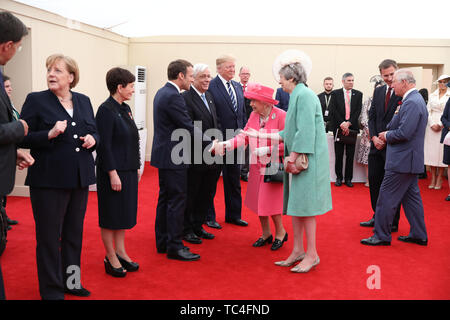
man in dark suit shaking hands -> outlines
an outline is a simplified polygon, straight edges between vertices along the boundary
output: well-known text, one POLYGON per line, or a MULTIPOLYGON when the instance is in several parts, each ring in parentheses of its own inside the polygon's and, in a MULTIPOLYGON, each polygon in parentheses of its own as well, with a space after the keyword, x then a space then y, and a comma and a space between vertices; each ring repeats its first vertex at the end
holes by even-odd
MULTIPOLYGON (((3 85, 4 83, 2 74, 0 71, 0 199, 11 192, 14 186, 16 164, 22 169, 32 164, 34 160, 30 155, 17 149, 16 144, 21 141, 28 132, 28 124, 23 120, 13 121, 13 108, 3 85)), ((5 65, 15 54, 21 46, 21 42, 23 37, 28 34, 26 26, 18 19, 9 12, 0 12, 0 65, 5 65)), ((0 266, 0 300, 5 299, 2 274, 0 266)))
POLYGON ((387 131, 380 132, 378 137, 387 144, 385 173, 378 198, 375 215, 375 231, 372 237, 360 240, 363 245, 390 245, 392 221, 397 209, 401 203, 404 209, 405 215, 410 225, 410 232, 408 236, 400 236, 397 240, 422 245, 427 245, 428 239, 425 225, 423 205, 418 184, 418 174, 423 173, 424 155, 424 142, 425 130, 428 119, 428 114, 425 102, 415 87, 415 80, 411 71, 406 69, 400 69, 395 72, 392 84, 396 95, 402 97, 402 104, 398 106, 394 116, 387 126, 387 131))
MULTIPOLYGON (((362 94, 360 91, 353 89, 354 81, 354 76, 350 73, 345 73, 342 78, 343 88, 335 90, 332 93, 330 110, 331 108, 331 120, 335 136, 337 129, 341 129, 344 135, 348 135, 350 130, 354 130, 359 132, 359 118, 362 107, 362 94)), ((336 141, 334 145, 335 147, 335 160, 336 186, 341 186, 343 178, 345 178, 345 184, 349 187, 354 187, 351 181, 353 177, 353 164, 355 149, 355 144, 346 144, 336 141), (343 176, 343 161, 344 149, 346 154, 345 171, 345 176, 343 176)))
POLYGON ((183 154, 183 147, 177 155, 175 151, 180 142, 172 137, 175 130, 183 129, 191 135, 185 141, 190 144, 192 135, 203 137, 203 133, 198 128, 194 127, 192 120, 189 116, 185 101, 180 94, 181 90, 189 90, 193 80, 193 66, 189 61, 179 59, 170 63, 168 67, 168 82, 155 94, 153 106, 154 133, 151 156, 151 165, 158 169, 160 191, 156 210, 155 227, 156 246, 158 253, 167 253, 167 258, 188 261, 198 260, 201 256, 190 252, 188 248, 183 245, 183 226, 187 195, 187 175, 190 155, 183 154))
MULTIPOLYGON (((192 164, 188 170, 188 181, 187 204, 184 222, 184 240, 189 242, 198 244, 202 242, 202 239, 213 239, 214 235, 204 230, 202 225, 206 218, 208 210, 213 201, 216 190, 217 182, 220 176, 221 169, 221 165, 211 161, 207 161, 201 154, 210 154, 202 148, 199 148, 192 153, 191 160, 192 164)), ((201 63, 194 65, 194 82, 190 89, 181 94, 185 100, 189 116, 194 121, 194 125, 199 127, 203 133, 216 131, 216 136, 221 136, 217 117, 215 104, 211 94, 207 91, 211 80, 211 74, 208 65, 201 63)), ((192 138, 193 145, 196 145, 192 138)))
MULTIPOLYGON (((221 127, 224 141, 230 139, 236 134, 238 129, 242 129, 246 121, 243 90, 241 85, 237 82, 232 80, 235 74, 235 58, 227 54, 216 59, 216 64, 218 75, 210 82, 209 91, 213 97, 216 105, 217 113, 221 127)), ((225 213, 225 222, 234 224, 240 226, 248 226, 247 222, 241 219, 242 201, 240 179, 241 164, 237 161, 242 158, 240 153, 244 150, 238 150, 237 152, 233 151, 233 156, 226 156, 226 162, 223 167, 223 174, 224 192, 226 212, 225 213)))

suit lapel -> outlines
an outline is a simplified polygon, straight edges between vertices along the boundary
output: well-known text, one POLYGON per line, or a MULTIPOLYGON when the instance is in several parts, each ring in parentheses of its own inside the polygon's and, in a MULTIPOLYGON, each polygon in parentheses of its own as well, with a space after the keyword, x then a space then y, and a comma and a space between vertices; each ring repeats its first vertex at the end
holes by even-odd
POLYGON ((224 84, 223 84, 221 79, 217 75, 217 81, 216 85, 218 86, 219 91, 220 91, 227 102, 228 106, 233 113, 234 113, 234 110, 232 104, 231 99, 228 93, 227 89, 224 84))
POLYGON ((200 96, 199 96, 195 90, 196 89, 191 88, 190 90, 190 94, 194 103, 196 108, 199 109, 202 114, 204 119, 208 119, 210 121, 212 116, 211 115, 211 114, 207 109, 203 101, 200 96))
POLYGON ((8 115, 8 120, 11 121, 12 121, 13 117, 13 112, 11 102, 9 98, 6 93, 6 91, 2 88, 4 87, 0 87, 0 93, 1 105, 5 108, 8 115))

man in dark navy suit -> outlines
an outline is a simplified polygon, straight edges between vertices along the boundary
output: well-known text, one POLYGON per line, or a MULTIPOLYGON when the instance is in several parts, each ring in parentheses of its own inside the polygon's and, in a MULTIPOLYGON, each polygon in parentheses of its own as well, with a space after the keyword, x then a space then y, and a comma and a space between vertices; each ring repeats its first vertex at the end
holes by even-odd
POLYGON ((428 114, 425 102, 415 87, 415 80, 411 71, 406 69, 400 69, 395 72, 392 84, 396 95, 402 97, 402 104, 398 106, 394 116, 387 126, 387 131, 379 132, 379 138, 387 144, 385 172, 378 199, 375 215, 375 231, 372 237, 360 240, 362 244, 375 246, 391 244, 391 230, 393 218, 401 202, 404 209, 405 215, 410 225, 410 232, 408 236, 400 236, 397 240, 422 245, 427 245, 428 241, 424 218, 424 211, 418 183, 418 174, 423 173, 424 157, 424 136, 428 118, 428 114))
MULTIPOLYGON (((378 137, 379 133, 386 131, 388 124, 393 117, 401 97, 397 96, 392 88, 392 83, 394 74, 398 67, 395 61, 390 59, 384 59, 379 66, 380 74, 383 80, 387 84, 375 89, 373 96, 372 104, 369 110, 369 119, 368 123, 371 140, 371 145, 368 160, 368 175, 372 210, 375 212, 380 189, 385 172, 386 150, 386 143, 378 137)), ((400 206, 395 213, 392 230, 397 232, 400 215, 400 206)), ((375 215, 374 213, 371 219, 360 223, 362 227, 374 227, 375 215)))
MULTIPOLYGON (((184 220, 184 240, 193 243, 198 244, 202 242, 202 239, 213 239, 214 235, 206 231, 202 226, 215 195, 217 183, 220 176, 221 168, 220 162, 216 161, 221 159, 210 158, 209 162, 202 154, 210 155, 205 148, 194 148, 191 157, 191 165, 188 171, 188 181, 187 204, 184 220)), ((217 139, 221 136, 220 127, 217 116, 215 104, 212 95, 207 91, 211 80, 211 74, 208 65, 201 63, 194 65, 194 82, 190 89, 181 94, 185 100, 189 116, 194 121, 194 125, 200 128, 204 134, 209 133, 210 137, 215 131, 217 139)), ((192 139, 192 145, 196 145, 194 139, 192 139)))
POLYGON ((188 261, 198 260, 200 256, 191 252, 183 244, 183 226, 187 195, 187 171, 190 160, 190 154, 184 154, 185 148, 177 149, 180 143, 180 139, 190 145, 192 135, 203 137, 203 133, 198 128, 194 127, 192 119, 189 117, 185 101, 180 94, 181 90, 189 90, 193 80, 193 65, 188 61, 179 59, 170 63, 168 67, 168 82, 156 94, 154 98, 153 120, 154 124, 154 135, 151 156, 151 165, 158 168, 160 191, 156 210, 155 227, 156 246, 158 253, 167 253, 167 258, 188 261), (180 131, 180 138, 174 137, 180 131), (188 136, 183 136, 183 131, 187 132, 188 136))
MULTIPOLYGON (((11 192, 14 186, 16 164, 19 164, 19 168, 25 168, 33 163, 33 158, 24 152, 17 150, 16 144, 21 141, 28 132, 28 124, 23 120, 13 121, 13 110, 12 105, 5 91, 3 77, 0 70, 0 199, 11 192)), ((0 12, 0 65, 5 65, 15 54, 20 49, 22 38, 28 34, 26 26, 18 19, 9 12, 0 12)), ((0 301, 5 299, 2 274, 0 266, 0 301)))
MULTIPOLYGON (((239 129, 243 129, 246 121, 243 90, 241 85, 237 82, 232 80, 235 74, 235 58, 227 54, 216 59, 216 65, 218 74, 211 82, 208 90, 212 95, 214 99, 223 135, 223 140, 231 139, 236 134, 239 129)), ((241 165, 239 163, 242 158, 243 149, 239 149, 226 156, 223 168, 224 198, 225 196, 225 222, 234 224, 240 226, 248 226, 247 222, 241 219, 242 203, 240 177, 241 165)))

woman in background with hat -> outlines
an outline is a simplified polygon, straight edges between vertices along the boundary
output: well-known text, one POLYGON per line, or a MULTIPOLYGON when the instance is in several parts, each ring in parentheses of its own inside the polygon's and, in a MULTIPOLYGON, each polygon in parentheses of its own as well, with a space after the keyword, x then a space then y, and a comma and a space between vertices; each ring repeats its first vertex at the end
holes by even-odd
POLYGON ((428 187, 431 189, 441 189, 444 168, 448 166, 443 163, 443 146, 440 140, 443 126, 441 120, 444 108, 450 96, 450 89, 446 85, 450 79, 450 75, 441 75, 438 79, 438 89, 431 94, 427 105, 428 113, 428 123, 425 134, 424 151, 425 156, 424 161, 425 165, 429 166, 431 177, 431 181, 428 187))
POLYGON ((279 81, 284 91, 290 93, 289 107, 286 116, 286 125, 284 130, 278 133, 265 133, 249 130, 246 135, 284 141, 285 168, 293 174, 285 174, 284 181, 284 213, 291 216, 294 233, 294 244, 292 252, 285 260, 274 263, 279 266, 288 267, 301 260, 298 265, 291 269, 292 272, 304 273, 319 264, 320 260, 316 249, 316 216, 324 214, 332 209, 328 148, 320 101, 315 93, 305 86, 308 73, 304 67, 310 65, 310 59, 302 52, 295 50, 291 50, 280 55, 274 64, 274 74, 279 76, 279 81), (297 158, 301 159, 301 154, 306 154, 308 158, 308 168, 298 173, 299 168, 297 158), (303 235, 305 231, 307 242, 307 251, 305 252, 303 244, 303 235), (277 60, 285 61, 276 67, 277 60), (288 170, 292 166, 298 170, 288 170))
MULTIPOLYGON (((245 204, 248 208, 257 213, 260 219, 262 230, 262 236, 252 245, 255 247, 260 247, 273 242, 271 249, 276 250, 282 247, 283 243, 289 238, 282 222, 283 200, 283 184, 275 182, 271 183, 264 182, 264 176, 266 165, 273 158, 277 164, 279 159, 283 154, 283 143, 274 143, 267 139, 261 140, 254 138, 250 138, 243 133, 240 133, 232 139, 219 143, 219 153, 223 153, 223 146, 229 151, 242 146, 250 146, 251 153, 248 186, 245 200, 245 204), (271 217, 275 227, 275 241, 271 232, 269 217, 271 217)), ((244 129, 246 131, 250 128, 267 132, 278 132, 284 130, 285 118, 286 112, 273 106, 279 102, 273 99, 273 89, 259 84, 249 83, 244 94, 245 97, 251 100, 250 106, 254 109, 244 129)))

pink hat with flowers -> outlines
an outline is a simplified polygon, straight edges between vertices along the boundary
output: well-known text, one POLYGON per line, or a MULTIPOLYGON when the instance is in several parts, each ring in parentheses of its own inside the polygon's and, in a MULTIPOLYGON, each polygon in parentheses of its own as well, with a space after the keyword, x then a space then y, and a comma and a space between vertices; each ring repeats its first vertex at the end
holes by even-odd
POLYGON ((252 100, 256 100, 265 102, 276 105, 280 102, 279 101, 274 99, 273 98, 274 89, 262 85, 257 83, 249 83, 247 86, 246 90, 244 93, 245 98, 252 100))

